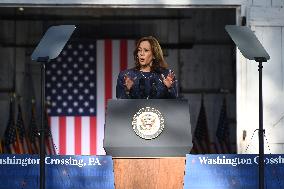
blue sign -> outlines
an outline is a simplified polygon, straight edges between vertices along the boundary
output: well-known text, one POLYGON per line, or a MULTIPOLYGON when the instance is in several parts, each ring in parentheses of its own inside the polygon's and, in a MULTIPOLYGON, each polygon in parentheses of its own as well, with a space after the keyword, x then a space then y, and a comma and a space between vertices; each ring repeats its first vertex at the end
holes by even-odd
MULTIPOLYGON (((45 157, 46 179, 46 189, 110 189, 114 189, 113 161, 111 156, 61 156, 55 155, 45 157)), ((39 188, 39 164, 40 160, 38 155, 16 155, 10 154, 8 155, 0 155, 0 189, 14 188, 29 189, 34 189, 39 188)))
MULTIPOLYGON (((258 155, 246 154, 227 154, 195 155, 187 154, 186 161, 186 170, 184 180, 184 189, 254 189, 258 188, 258 165, 259 159, 258 155)), ((270 155, 265 155, 264 161, 265 167, 265 188, 270 189, 275 189, 284 188, 284 155, 268 154, 270 155)))

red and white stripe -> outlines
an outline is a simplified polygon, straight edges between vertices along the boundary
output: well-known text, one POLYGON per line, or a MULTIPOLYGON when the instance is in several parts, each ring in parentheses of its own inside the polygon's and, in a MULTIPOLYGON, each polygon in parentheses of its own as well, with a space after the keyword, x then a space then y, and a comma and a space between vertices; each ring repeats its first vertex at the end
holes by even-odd
POLYGON ((20 154, 20 152, 19 145, 17 141, 13 142, 15 143, 9 144, 10 152, 12 154, 20 154))
POLYGON ((54 145, 55 143, 55 149, 57 154, 64 155, 68 154, 69 155, 87 155, 96 154, 96 116, 69 116, 65 117, 63 116, 57 117, 59 116, 54 116, 50 118, 51 129, 54 145))
POLYGON ((103 146, 104 131, 105 115, 105 111, 107 100, 116 97, 115 90, 117 77, 120 71, 134 66, 133 53, 135 46, 134 40, 98 40, 96 44, 97 55, 96 66, 96 77, 97 91, 96 98, 97 106, 96 108, 97 112, 96 116, 92 116, 72 117, 74 116, 62 117, 54 116, 50 117, 51 130, 57 154, 64 155, 106 155, 103 146))
POLYGON ((98 124, 97 131, 97 154, 101 155, 105 153, 103 146, 104 128, 105 118, 105 112, 106 104, 108 99, 116 99, 116 89, 115 91, 116 85, 117 77, 120 71, 134 66, 133 53, 135 45, 134 40, 98 40, 97 43, 97 88, 97 126, 98 124))

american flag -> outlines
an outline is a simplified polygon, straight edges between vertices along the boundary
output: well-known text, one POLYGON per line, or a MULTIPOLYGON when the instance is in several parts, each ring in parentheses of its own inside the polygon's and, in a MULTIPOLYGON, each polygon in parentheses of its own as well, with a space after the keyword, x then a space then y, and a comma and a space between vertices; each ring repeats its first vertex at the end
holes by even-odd
POLYGON ((19 149, 19 144, 17 138, 15 123, 14 118, 14 104, 13 100, 10 100, 10 104, 9 117, 7 126, 5 132, 4 136, 5 152, 8 153, 15 154, 20 152, 19 149))
POLYGON ((4 149, 3 140, 1 138, 0 143, 0 152, 1 154, 4 153, 4 149))
POLYGON ((134 66, 133 59, 134 41, 130 40, 99 40, 95 42, 69 42, 56 60, 49 63, 46 67, 46 100, 50 102, 50 106, 47 110, 51 127, 51 131, 56 148, 58 154, 65 155, 104 155, 105 153, 103 146, 104 128, 106 103, 108 99, 115 98, 115 88, 117 76, 120 71, 129 67, 134 66))
POLYGON ((35 104, 36 103, 32 102, 31 115, 31 117, 28 130, 28 135, 30 143, 31 153, 34 154, 38 154, 39 152, 39 139, 38 130, 36 122, 35 111, 35 104))
POLYGON ((25 129, 24 122, 21 107, 19 103, 18 106, 18 112, 17 117, 16 130, 17 138, 19 142, 19 153, 21 154, 25 154, 30 153, 30 150, 27 138, 28 138, 25 129))
POLYGON ((200 110, 196 126, 194 133, 193 140, 193 145, 191 153, 200 154, 204 154, 211 153, 210 141, 209 136, 208 130, 207 119, 204 103, 203 97, 202 97, 200 110))
POLYGON ((45 112, 45 118, 44 123, 45 123, 44 127, 45 131, 45 153, 48 155, 52 155, 57 154, 56 150, 54 149, 56 148, 54 143, 52 134, 50 128, 50 120, 49 122, 48 117, 46 111, 45 112))
POLYGON ((227 115, 226 104, 226 99, 224 98, 220 114, 218 125, 216 133, 216 139, 217 137, 216 145, 216 149, 217 153, 231 153, 230 141, 229 128, 229 124, 227 115))

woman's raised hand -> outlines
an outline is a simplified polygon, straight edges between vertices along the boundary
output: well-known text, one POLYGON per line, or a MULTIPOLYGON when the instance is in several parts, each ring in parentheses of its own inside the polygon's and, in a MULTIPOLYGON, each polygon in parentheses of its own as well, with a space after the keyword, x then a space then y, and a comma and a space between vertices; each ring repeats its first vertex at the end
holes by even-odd
POLYGON ((134 83, 134 80, 132 79, 127 75, 125 75, 124 78, 124 85, 125 85, 127 90, 128 90, 129 92, 132 87, 134 83))
POLYGON ((161 77, 162 75, 164 86, 165 84, 167 88, 168 88, 172 87, 172 83, 173 84, 175 80, 174 81, 175 75, 173 72, 173 71, 170 70, 168 75, 165 77, 162 73, 161 77))

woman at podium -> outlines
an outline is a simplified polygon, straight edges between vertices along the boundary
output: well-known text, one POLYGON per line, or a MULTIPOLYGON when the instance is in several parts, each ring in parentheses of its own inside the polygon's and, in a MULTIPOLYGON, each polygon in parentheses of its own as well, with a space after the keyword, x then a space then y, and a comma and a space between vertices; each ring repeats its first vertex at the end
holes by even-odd
POLYGON ((162 50, 159 43, 155 37, 149 36, 148 37, 144 37, 138 40, 134 53, 135 67, 130 69, 125 70, 120 72, 117 79, 116 92, 116 97, 122 99, 158 99, 177 98, 178 96, 177 81, 174 72, 168 68, 168 66, 164 59, 162 50))

